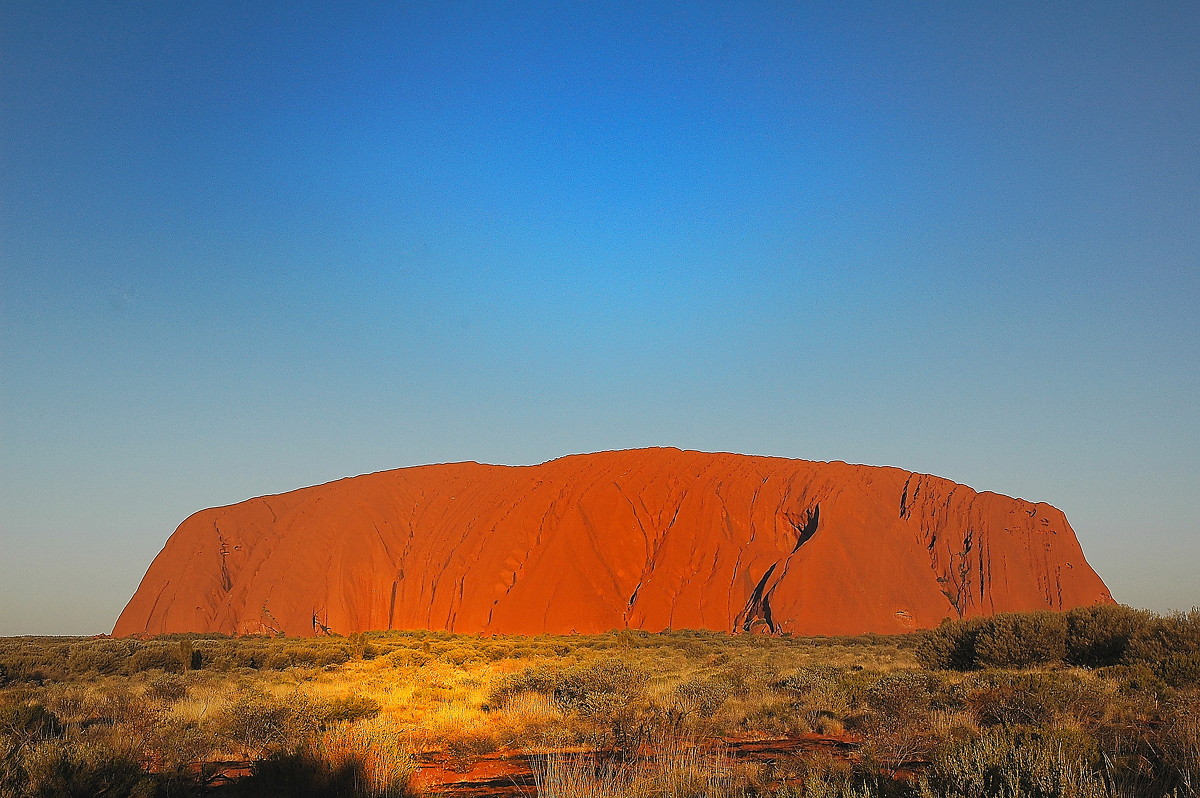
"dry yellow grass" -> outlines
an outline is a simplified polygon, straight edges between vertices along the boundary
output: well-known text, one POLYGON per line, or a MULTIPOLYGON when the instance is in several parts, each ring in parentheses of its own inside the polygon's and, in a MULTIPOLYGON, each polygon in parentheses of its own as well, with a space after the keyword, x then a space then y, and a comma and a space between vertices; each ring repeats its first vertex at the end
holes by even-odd
POLYGON ((378 717, 350 723, 336 723, 323 732, 314 745, 314 753, 336 770, 347 769, 354 773, 356 789, 363 795, 378 798, 407 795, 409 781, 417 766, 408 735, 389 718, 378 717))

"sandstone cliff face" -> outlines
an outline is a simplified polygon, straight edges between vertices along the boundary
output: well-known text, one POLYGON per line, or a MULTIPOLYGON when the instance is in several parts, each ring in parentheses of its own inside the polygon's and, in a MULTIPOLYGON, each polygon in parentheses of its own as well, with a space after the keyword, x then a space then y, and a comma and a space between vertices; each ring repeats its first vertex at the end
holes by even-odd
POLYGON ((891 468, 664 449, 649 449, 571 456, 536 466, 512 467, 464 463, 424 466, 371 474, 199 512, 187 519, 169 539, 116 624, 114 635, 202 631, 233 633, 284 632, 289 635, 413 628, 505 633, 589 633, 622 628, 657 630, 676 628, 828 634, 889 633, 937 625, 942 618, 1112 602, 1106 587, 1087 563, 1065 515, 1053 507, 974 490, 947 480, 891 468))

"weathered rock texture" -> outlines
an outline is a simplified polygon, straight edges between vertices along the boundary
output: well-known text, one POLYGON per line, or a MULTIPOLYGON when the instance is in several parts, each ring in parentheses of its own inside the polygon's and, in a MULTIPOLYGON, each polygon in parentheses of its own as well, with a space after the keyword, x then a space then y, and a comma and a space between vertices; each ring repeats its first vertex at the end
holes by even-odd
POLYGON ((900 469, 667 449, 649 449, 569 456, 533 467, 510 467, 463 463, 415 467, 366 475, 195 513, 171 536, 116 624, 114 635, 194 631, 315 633, 418 628, 501 633, 587 633, 627 627, 656 631, 674 627, 828 634, 886 633, 932 626, 947 618, 1112 602, 1106 586, 1088 564, 1063 513, 1049 505, 1014 499, 900 469))

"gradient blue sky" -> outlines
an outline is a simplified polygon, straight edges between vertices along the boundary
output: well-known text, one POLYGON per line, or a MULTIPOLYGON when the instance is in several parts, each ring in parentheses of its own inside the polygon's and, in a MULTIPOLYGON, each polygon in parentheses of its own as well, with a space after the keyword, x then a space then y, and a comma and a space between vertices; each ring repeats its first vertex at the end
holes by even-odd
POLYGON ((191 511, 364 472, 442 460, 529 464, 574 452, 656 445, 900 466, 1063 507, 1092 562, 1120 601, 1164 611, 1200 603, 1200 4, 1180 3, 404 3, 355 4, 3 2, 0 24, 0 634, 107 632, 171 530, 191 511))

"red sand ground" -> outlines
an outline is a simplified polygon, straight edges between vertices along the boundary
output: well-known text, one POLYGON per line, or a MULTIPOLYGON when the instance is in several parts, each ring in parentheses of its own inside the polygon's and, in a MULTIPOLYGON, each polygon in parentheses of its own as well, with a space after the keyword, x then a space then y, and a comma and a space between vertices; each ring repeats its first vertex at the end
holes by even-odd
POLYGON ((937 625, 943 618, 1112 602, 1106 586, 1087 563, 1065 515, 1054 507, 974 490, 941 478, 889 468, 668 449, 648 449, 569 456, 537 466, 513 467, 464 463, 423 466, 366 475, 195 513, 175 530, 115 625, 114 635, 196 632, 312 634, 380 629, 437 629, 475 633, 591 633, 620 628, 746 630, 823 634, 891 633, 937 625))
MULTIPOLYGON (((622 764, 614 750, 576 749, 549 750, 534 754, 518 751, 503 751, 479 757, 460 766, 435 753, 422 756, 411 783, 420 793, 455 798, 523 798, 537 795, 533 759, 538 756, 576 757, 593 764, 611 762, 619 770, 622 764)), ((708 755, 730 762, 740 761, 769 764, 796 759, 807 753, 823 751, 832 757, 848 761, 855 760, 861 739, 848 735, 823 735, 810 733, 786 738, 762 739, 712 739, 699 748, 708 755)), ((652 755, 654 751, 642 750, 641 755, 652 755)), ((783 787, 784 783, 771 785, 776 789, 783 787)))
MULTIPOLYGON (((507 749, 457 762, 443 751, 426 751, 421 753, 411 783, 419 794, 441 796, 445 798, 531 798, 537 795, 534 759, 540 756, 576 758, 594 765, 610 762, 618 769, 624 764, 616 750, 576 747, 541 750, 537 753, 507 749)), ((742 761, 769 764, 793 760, 807 753, 823 751, 832 757, 848 761, 855 760, 861 740, 851 735, 824 735, 810 733, 784 738, 712 739, 700 746, 701 751, 727 761, 742 761)), ((195 774, 204 773, 207 786, 223 786, 247 777, 253 772, 253 762, 200 762, 192 769, 195 774)), ((639 755, 652 756, 652 750, 642 750, 639 755)), ((785 783, 776 783, 773 787, 780 788, 785 783)))

